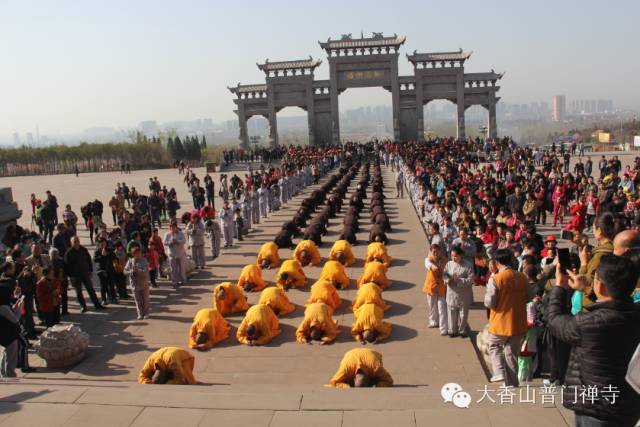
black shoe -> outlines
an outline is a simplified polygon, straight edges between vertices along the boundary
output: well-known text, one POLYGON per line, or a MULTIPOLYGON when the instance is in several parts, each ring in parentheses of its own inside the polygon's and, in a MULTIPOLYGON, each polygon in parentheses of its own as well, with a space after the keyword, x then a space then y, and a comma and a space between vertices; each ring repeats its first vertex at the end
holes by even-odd
POLYGON ((30 367, 25 367, 27 368, 22 368, 21 371, 23 373, 32 373, 37 371, 36 368, 30 367))
POLYGON ((105 310, 107 307, 101 304, 97 305, 95 307, 96 310, 105 310))
POLYGON ((81 308, 81 313, 86 313, 87 311, 87 307, 85 306, 81 308))
POLYGON ((463 332, 458 335, 462 338, 467 338, 468 336, 469 335, 465 332, 463 332))

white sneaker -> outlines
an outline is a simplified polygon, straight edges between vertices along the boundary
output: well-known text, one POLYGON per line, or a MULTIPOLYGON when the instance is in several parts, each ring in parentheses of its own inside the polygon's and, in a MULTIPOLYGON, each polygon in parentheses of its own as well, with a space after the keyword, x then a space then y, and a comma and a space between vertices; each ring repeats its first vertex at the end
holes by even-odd
POLYGON ((438 324, 434 322, 430 322, 429 324, 429 328, 436 328, 440 326, 438 324))
POLYGON ((496 374, 491 377, 490 382, 494 383, 495 382, 500 382, 504 381, 504 376, 501 374, 496 374))
POLYGON ((143 316, 137 316, 137 320, 143 320, 143 316))

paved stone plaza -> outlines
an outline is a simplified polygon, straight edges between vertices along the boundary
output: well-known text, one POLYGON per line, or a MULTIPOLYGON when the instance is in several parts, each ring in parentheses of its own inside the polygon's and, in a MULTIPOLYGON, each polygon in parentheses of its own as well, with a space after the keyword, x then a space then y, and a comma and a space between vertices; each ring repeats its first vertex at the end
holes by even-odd
MULTIPOLYGON (((334 344, 326 346, 297 344, 294 332, 301 320, 309 286, 288 293, 297 310, 281 320, 282 334, 264 347, 240 346, 235 339, 235 331, 243 316, 230 316, 231 337, 208 352, 196 352, 195 377, 208 385, 187 387, 145 386, 134 384, 138 371, 150 353, 163 346, 187 347, 188 330, 196 310, 212 306, 212 288, 221 281, 235 281, 242 267, 253 262, 261 244, 272 239, 282 222, 290 218, 309 189, 266 219, 246 240, 229 249, 177 291, 164 282, 152 292, 151 319, 138 322, 132 302, 110 306, 107 311, 81 314, 71 289, 69 322, 77 322, 92 338, 87 358, 68 371, 47 370, 35 355, 30 361, 38 370, 0 388, 0 425, 74 425, 91 420, 100 425, 250 425, 260 426, 303 425, 408 425, 537 425, 543 418, 549 426, 566 425, 572 417, 557 404, 527 403, 501 404, 494 392, 495 402, 475 403, 483 395, 478 391, 490 383, 475 350, 475 333, 468 339, 441 337, 437 329, 427 328, 425 297, 421 289, 424 278, 425 234, 408 198, 394 199, 391 171, 383 169, 387 187, 387 211, 393 221, 389 253, 395 258, 388 274, 393 286, 383 294, 390 307, 384 318, 394 326, 390 339, 372 347, 381 352, 397 386, 392 389, 356 390, 336 390, 323 388, 336 370, 343 353, 358 346, 348 332, 354 319, 349 307, 355 295, 355 281, 362 271, 368 233, 367 219, 362 220, 361 244, 353 248, 358 262, 347 271, 353 282, 349 290, 339 292, 344 304, 333 315, 343 329, 334 344), (440 387, 449 382, 459 383, 473 398, 470 409, 459 409, 442 401, 440 387)), ((97 198, 107 202, 118 180, 146 193, 148 177, 157 176, 162 184, 176 188, 183 210, 192 204, 181 177, 175 170, 136 171, 129 175, 110 173, 73 176, 8 178, 0 180, 1 186, 11 186, 21 209, 29 210, 28 196, 33 192, 40 196, 49 188, 57 197, 61 206, 69 202, 78 214, 80 205, 97 198)), ((483 328, 487 314, 481 303, 483 288, 476 288, 469 322, 473 332, 483 328)), ((321 251, 324 258, 340 232, 342 216, 332 220, 321 251)), ((322 266, 304 268, 311 284, 318 278, 322 266)), ((265 279, 273 283, 276 271, 265 271, 265 279)), ((29 211, 21 219, 22 225, 29 226, 29 211)), ((249 303, 257 303, 258 294, 249 294, 249 303)), ((280 250, 282 259, 289 257, 291 250, 280 250)), ((86 232, 80 226, 85 243, 89 244, 86 232)), ((497 391, 499 385, 488 385, 497 391)))

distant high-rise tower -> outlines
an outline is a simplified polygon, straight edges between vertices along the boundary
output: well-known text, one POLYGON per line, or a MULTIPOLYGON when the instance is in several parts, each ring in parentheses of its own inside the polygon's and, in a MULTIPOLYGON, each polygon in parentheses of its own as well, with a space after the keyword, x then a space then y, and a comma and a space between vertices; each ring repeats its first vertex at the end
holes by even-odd
POLYGON ((18 132, 14 132, 13 135, 13 140, 14 146, 19 147, 20 145, 20 136, 18 132))
POLYGON ((553 97, 553 106, 552 119, 556 122, 560 122, 564 120, 566 112, 566 99, 565 95, 558 95, 553 97))

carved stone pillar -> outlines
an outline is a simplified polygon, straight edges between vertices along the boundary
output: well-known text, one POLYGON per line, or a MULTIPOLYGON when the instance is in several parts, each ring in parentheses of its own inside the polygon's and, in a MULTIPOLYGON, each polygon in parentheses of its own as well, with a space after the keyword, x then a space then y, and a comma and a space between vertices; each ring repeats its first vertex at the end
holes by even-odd
POLYGON ((238 116, 239 126, 239 139, 241 147, 245 149, 249 149, 249 143, 247 125, 247 120, 244 105, 239 103, 237 112, 238 116))
POLYGON ((330 62, 330 96, 331 122, 331 126, 332 144, 340 144, 340 137, 339 114, 339 106, 338 99, 339 93, 337 77, 336 66, 334 62, 330 62))
POLYGON ((465 127, 465 108, 464 85, 464 72, 462 71, 457 74, 456 82, 457 112, 457 139, 464 139, 466 134, 465 127))
POLYGON ((495 139, 498 137, 497 123, 496 114, 496 104, 495 95, 492 91, 489 97, 488 109, 489 115, 488 129, 490 138, 495 139))

